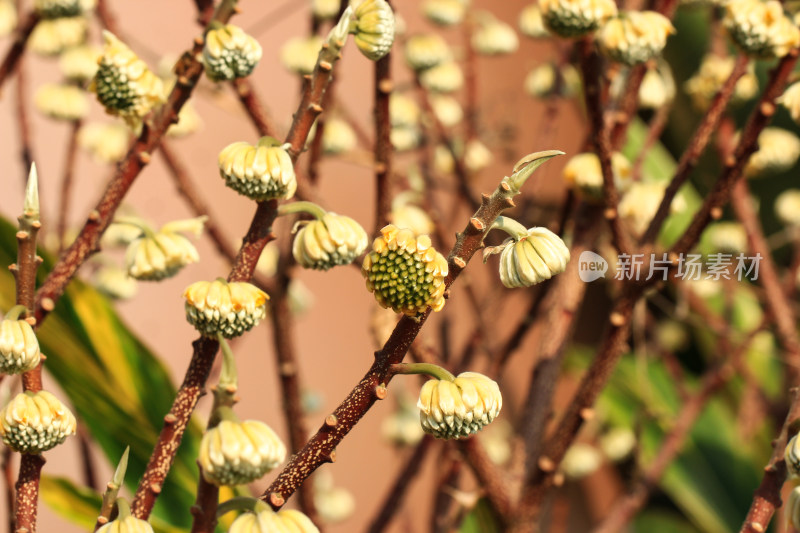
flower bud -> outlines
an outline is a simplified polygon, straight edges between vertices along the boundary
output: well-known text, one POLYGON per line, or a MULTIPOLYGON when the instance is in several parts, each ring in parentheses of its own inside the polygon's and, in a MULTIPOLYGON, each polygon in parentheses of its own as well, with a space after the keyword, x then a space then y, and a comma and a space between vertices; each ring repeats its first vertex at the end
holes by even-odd
POLYGON ((73 17, 81 14, 83 10, 80 0, 34 0, 33 6, 35 11, 41 19, 54 19, 66 17, 73 17))
POLYGON ((433 67, 439 64, 452 59, 451 51, 445 40, 440 36, 436 34, 418 34, 408 38, 405 45, 405 57, 408 64, 413 70, 420 71, 433 67))
POLYGON ((93 277, 94 286, 100 292, 113 299, 126 300, 135 296, 138 290, 138 285, 136 279, 130 276, 127 270, 119 268, 115 266, 104 266, 96 271, 93 277))
MULTIPOLYGON (((397 447, 408 447, 415 446, 424 436, 424 432, 420 424, 418 411, 414 408, 412 403, 409 407, 401 403, 398 409, 383 420, 381 424, 381 434, 384 440, 397 447)), ((395 327, 396 318, 391 323, 392 329, 395 327)))
MULTIPOLYGON (((603 177, 599 158, 595 153, 587 152, 572 157, 567 163, 563 170, 564 181, 586 200, 593 201, 600 201, 603 197, 603 177)), ((632 171, 630 163, 621 153, 615 152, 611 158, 612 171, 616 188, 622 192, 626 191, 632 183, 632 171)))
POLYGON ((81 127, 78 138, 78 144, 89 153, 98 163, 114 163, 122 160, 128 151, 131 139, 131 130, 123 124, 118 122, 109 122, 107 123, 87 123, 81 127))
POLYGON ((312 12, 315 18, 319 20, 326 20, 335 18, 339 14, 340 6, 340 0, 312 0, 311 4, 312 12))
POLYGON ((475 173, 485 168, 491 163, 493 156, 490 150, 479 139, 475 138, 467 142, 464 154, 464 163, 466 167, 470 172, 475 173))
POLYGON ((762 177, 771 174, 776 174, 788 171, 795 165, 800 155, 800 137, 788 130, 774 127, 767 127, 758 135, 758 150, 752 154, 744 170, 745 176, 749 178, 762 177))
POLYGON ((327 270, 334 266, 349 264, 364 251, 368 244, 368 237, 365 231, 356 221, 349 217, 328 212, 321 219, 308 221, 297 233, 293 242, 293 255, 298 264, 305 268, 320 270, 327 270))
POLYGON ((294 196, 297 186, 293 164, 290 156, 284 147, 272 145, 272 140, 264 137, 254 146, 244 142, 236 142, 229 145, 220 152, 218 162, 221 176, 225 179, 226 185, 240 194, 257 201, 276 199, 288 199, 294 196))
POLYGON ((637 441, 636 435, 629 427, 617 427, 611 429, 602 435, 599 442, 600 448, 609 460, 613 462, 619 462, 630 456, 636 447, 637 441))
POLYGON ((360 51, 369 59, 376 61, 383 57, 389 52, 394 41, 395 31, 395 23, 393 11, 385 0, 364 0, 359 3, 354 12, 355 21, 354 38, 356 44, 360 51))
MULTIPOLYGON (((128 245, 125 257, 126 267, 130 276, 138 280, 147 281, 158 281, 175 275, 183 267, 189 264, 196 263, 199 259, 199 255, 193 244, 184 236, 177 231, 188 231, 177 223, 181 223, 185 221, 176 221, 162 227, 158 232, 146 231, 128 245)), ((202 228, 205 217, 191 220, 202 228)))
MULTIPOLYGON (((622 219, 629 223, 635 233, 640 234, 644 233, 655 215, 662 200, 666 189, 666 183, 638 181, 632 184, 628 190, 622 195, 617 208, 617 212, 622 219)), ((676 196, 673 200, 670 207, 671 212, 680 212, 687 208, 682 196, 676 196)))
POLYGON ((390 107, 390 122, 393 127, 409 127, 418 125, 421 112, 419 107, 414 99, 404 94, 393 92, 390 96, 389 109, 390 107))
POLYGON ((800 123, 800 82, 797 82, 786 88, 783 94, 775 100, 785 107, 789 112, 792 118, 796 123, 800 123))
POLYGON ((98 61, 102 54, 102 50, 95 46, 91 45, 80 45, 66 50, 59 56, 59 68, 66 78, 81 84, 93 78, 96 74, 98 67, 98 61))
POLYGON ((402 204, 392 208, 389 218, 393 225, 400 229, 406 228, 411 230, 416 236, 431 234, 435 229, 434 223, 425 211, 421 208, 417 206, 409 204, 402 204))
POLYGON ((74 434, 76 430, 76 420, 72 413, 52 394, 46 391, 33 392, 27 391, 18 395, 0 411, 0 436, 5 444, 15 451, 22 453, 37 454, 50 449, 63 442, 67 436, 74 434))
POLYGON ((463 109, 457 99, 449 95, 439 94, 430 94, 430 103, 434 114, 444 127, 449 128, 454 126, 461 122, 463 118, 463 109))
POLYGON ((215 485, 237 485, 249 483, 260 478, 286 459, 286 446, 268 425, 260 421, 250 420, 239 422, 224 420, 215 427, 206 432, 201 441, 198 461, 205 480, 215 485))
POLYGON ((96 92, 99 101, 105 108, 107 113, 122 117, 130 126, 134 126, 157 105, 163 101, 163 85, 161 80, 151 72, 147 65, 133 53, 131 49, 110 32, 104 31, 105 48, 100 60, 98 70, 90 89, 96 92))
POLYGON ((511 26, 492 17, 488 17, 480 22, 478 27, 472 36, 471 41, 471 45, 476 52, 486 55, 500 55, 513 53, 518 49, 519 45, 518 37, 511 26))
POLYGON ((85 91, 75 86, 71 85, 49 83, 41 86, 36 92, 34 102, 38 110, 43 114, 54 119, 69 121, 77 121, 87 116, 89 111, 89 103, 85 91))
POLYGON ((420 422, 424 431, 438 438, 449 439, 467 437, 477 432, 490 423, 499 415, 502 405, 502 397, 497 383, 484 375, 473 372, 463 372, 452 381, 441 379, 433 379, 426 382, 421 389, 417 406, 420 410, 420 422))
POLYGON ((10 0, 0 0, 0 38, 10 34, 16 28, 18 21, 17 12, 14 3, 10 0))
POLYGON ((775 201, 774 209, 778 219, 784 224, 788 226, 800 227, 800 190, 796 189, 788 189, 779 194, 775 201))
POLYGON ((34 28, 26 44, 36 53, 47 56, 56 56, 68 48, 80 45, 85 42, 88 30, 88 20, 82 16, 62 18, 39 21, 34 28))
POLYGON ((570 258, 569 249, 559 237, 548 229, 540 227, 535 227, 528 230, 527 235, 519 239, 511 239, 501 252, 500 261, 500 280, 506 288, 528 287, 546 280, 564 271, 570 258))
POLYGON ((726 5, 726 15, 723 21, 724 25, 735 44, 744 52, 752 56, 762 58, 779 58, 784 56, 800 44, 800 31, 788 16, 784 14, 782 4, 776 0, 770 0, 765 2, 761 0, 731 0, 726 5))
POLYGON ((299 511, 287 508, 277 512, 268 507, 256 513, 247 512, 240 515, 232 524, 227 533, 273 533, 280 532, 303 533, 319 533, 319 530, 308 517, 299 511))
POLYGON ((464 18, 467 6, 467 0, 425 0, 422 6, 423 14, 433 23, 443 26, 451 26, 460 23, 464 18))
POLYGON ((800 444, 796 435, 789 440, 785 449, 784 456, 788 475, 790 479, 796 479, 800 477, 800 444))
POLYGON ((261 58, 262 54, 262 49, 257 40, 237 26, 229 24, 218 28, 213 28, 207 32, 203 50, 202 61, 206 75, 213 81, 224 81, 245 77, 251 74, 261 58))
POLYGON ((316 473, 313 483, 314 502, 320 517, 320 520, 328 524, 333 524, 341 522, 352 516, 356 508, 356 502, 352 493, 343 487, 335 486, 329 470, 321 470, 316 473))
POLYGON ((675 29, 668 18, 655 11, 628 11, 605 23, 596 36, 601 51, 611 59, 628 65, 632 65, 645 62, 659 55, 665 46, 667 38, 670 34, 675 33, 675 29))
POLYGON ((532 38, 540 38, 551 36, 544 24, 542 13, 537 2, 527 5, 520 14, 518 22, 519 27, 522 34, 532 38))
POLYGON ((747 240, 747 235, 743 226, 737 222, 717 222, 708 225, 703 233, 702 238, 703 243, 708 245, 712 252, 739 253, 747 252, 748 247, 747 240))
POLYGON ((447 260, 432 247, 430 238, 425 234, 415 238, 413 231, 406 229, 399 229, 390 223, 381 230, 381 236, 374 240, 372 250, 365 257, 362 267, 362 274, 366 279, 367 289, 373 293, 379 304, 412 317, 425 312, 429 305, 437 312, 444 307, 444 279, 448 272, 447 260))
POLYGON ((446 61, 424 71, 420 75, 420 82, 427 90, 441 93, 450 93, 458 90, 463 86, 464 78, 461 69, 455 61, 446 61))
POLYGON ((795 486, 790 493, 786 507, 787 521, 791 524, 794 529, 800 529, 800 486, 795 486))
POLYGON ((140 519, 129 514, 128 516, 114 520, 100 527, 97 531, 97 533, 153 533, 154 531, 151 525, 145 520, 140 519))
POLYGON ((578 442, 569 447, 564 456, 560 466, 562 471, 571 479, 580 479, 588 476, 595 472, 601 465, 603 461, 602 455, 598 449, 591 445, 578 442))
POLYGON ((24 320, 17 320, 5 319, 0 322, 0 373, 7 374, 16 374, 26 372, 35 368, 40 363, 40 349, 38 341, 30 324, 24 320))
POLYGON ((639 90, 639 107, 645 109, 650 109, 657 110, 671 103, 675 96, 676 90, 673 77, 668 66, 665 62, 664 64, 655 69, 648 69, 643 78, 639 90))
POLYGON ((418 127, 414 126, 412 127, 393 127, 390 132, 390 137, 393 148, 399 152, 411 150, 419 146, 421 138, 421 133, 418 127))
POLYGON ((239 336, 253 327, 266 315, 266 302, 268 295, 250 283, 240 282, 229 282, 219 279, 211 282, 200 281, 188 286, 184 293, 186 314, 187 321, 204 336, 215 338, 218 332, 228 339, 239 336))
MULTIPOLYGON (((697 109, 704 110, 708 108, 716 93, 733 72, 735 61, 734 57, 723 57, 713 54, 708 54, 703 58, 699 71, 685 83, 684 89, 697 109)), ((758 82, 751 62, 748 66, 746 73, 736 82, 732 102, 739 103, 751 99, 758 91, 758 82)))
POLYGON ((617 13, 616 4, 611 0, 540 0, 539 4, 546 27, 552 32, 563 37, 580 37, 594 31, 617 13))
POLYGON ((357 141, 356 135, 352 128, 347 121, 334 116, 326 119, 322 142, 323 151, 327 154, 335 155, 348 152, 352 150, 356 147, 357 141))
POLYGON ((292 72, 302 75, 311 74, 315 67, 319 53, 324 41, 322 37, 315 35, 305 37, 296 37, 289 40, 281 47, 280 56, 281 62, 286 69, 292 72))

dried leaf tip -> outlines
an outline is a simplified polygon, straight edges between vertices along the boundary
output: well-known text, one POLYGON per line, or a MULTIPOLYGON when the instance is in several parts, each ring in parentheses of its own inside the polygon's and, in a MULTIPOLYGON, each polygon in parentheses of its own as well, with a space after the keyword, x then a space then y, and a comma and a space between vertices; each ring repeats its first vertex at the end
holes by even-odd
POLYGON ((23 215, 27 218, 34 221, 39 220, 40 208, 38 186, 38 174, 35 163, 32 163, 28 180, 26 185, 23 211, 23 215))
POLYGON ((520 159, 513 167, 512 175, 503 180, 511 186, 513 193, 518 193, 520 189, 525 182, 542 164, 556 156, 565 154, 565 152, 558 150, 548 150, 529 154, 520 159))
POLYGON ((121 487, 123 483, 127 468, 130 449, 129 445, 123 453, 121 457, 112 479, 112 483, 117 487, 121 487))

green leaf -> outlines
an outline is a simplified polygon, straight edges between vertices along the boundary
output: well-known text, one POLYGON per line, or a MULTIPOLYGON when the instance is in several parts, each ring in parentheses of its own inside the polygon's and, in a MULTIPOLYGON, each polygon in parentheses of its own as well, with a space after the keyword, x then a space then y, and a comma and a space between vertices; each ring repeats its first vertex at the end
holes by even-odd
POLYGON ((499 533, 502 528, 485 498, 482 498, 464 519, 459 529, 459 533, 499 533))

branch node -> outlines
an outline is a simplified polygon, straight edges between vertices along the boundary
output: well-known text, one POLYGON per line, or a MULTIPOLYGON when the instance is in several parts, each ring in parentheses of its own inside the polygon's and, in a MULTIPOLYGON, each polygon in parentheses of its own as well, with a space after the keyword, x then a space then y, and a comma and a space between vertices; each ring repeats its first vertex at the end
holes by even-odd
POLYGON ((759 533, 763 533, 765 530, 764 526, 761 523, 757 522, 752 522, 751 524, 751 528, 755 531, 759 533))
POLYGON ((16 232, 16 237, 18 241, 24 241, 29 239, 30 237, 29 233, 26 231, 21 231, 23 230, 16 232))
POLYGON ((723 215, 723 211, 721 207, 714 207, 710 210, 709 214, 712 219, 717 220, 721 219, 723 215))
POLYGON ((143 151, 138 154, 138 158, 141 164, 145 165, 149 163, 151 161, 151 157, 150 153, 146 151, 143 151))
POLYGON ((617 312, 612 312, 609 318, 610 322, 613 326, 620 327, 625 324, 625 317, 621 313, 617 312))
POLYGON ((46 311, 49 312, 53 311, 55 307, 55 303, 53 299, 48 297, 44 297, 41 301, 41 308, 46 311))
POLYGON ((320 61, 319 66, 320 70, 328 71, 329 72, 333 69, 333 65, 330 62, 322 60, 324 61, 320 61))
POLYGON ((199 46, 202 46, 204 43, 204 38, 201 36, 196 36, 194 39, 194 43, 199 46))
POLYGON ((336 461, 336 453, 335 449, 330 451, 330 453, 320 452, 320 456, 323 461, 324 462, 331 463, 335 463, 336 461))
POLYGON ((766 117, 770 117, 774 115, 776 109, 775 105, 771 102, 766 101, 761 104, 760 108, 760 112, 766 117))
POLYGON ((97 223, 100 219, 100 213, 95 209, 89 213, 89 214, 87 218, 89 223, 97 223))
POLYGON ((453 258, 453 263, 460 269, 462 269, 466 267, 467 263, 464 259, 458 256, 457 256, 453 258))
POLYGON ((325 426, 329 427, 330 428, 334 428, 338 423, 338 419, 335 414, 331 414, 326 417, 324 422, 325 426))
POLYGON ((282 495, 276 492, 272 492, 269 496, 269 503, 274 507, 280 508, 285 504, 285 500, 282 495))
POLYGON ((480 220, 477 218, 474 217, 470 218, 470 225, 475 229, 479 231, 483 231, 485 228, 485 224, 480 220))
POLYGON ((564 484, 565 480, 565 476, 563 472, 557 472, 553 477, 553 485, 556 487, 560 487, 564 484))
POLYGON ((506 209, 509 209, 515 207, 516 205, 512 197, 505 197, 503 200, 503 204, 506 209))
POLYGON ((294 365, 290 362, 285 362, 280 365, 280 373, 282 377, 290 377, 296 375, 296 369, 294 365))
POLYGON ((162 490, 162 486, 160 483, 154 482, 149 485, 149 487, 150 491, 154 494, 159 494, 162 490))
POLYGON ((388 393, 386 386, 383 384, 379 384, 381 385, 376 386, 374 390, 375 395, 378 400, 382 400, 386 398, 388 393))
POLYGON ((378 89, 381 93, 386 94, 390 94, 394 87, 394 85, 391 79, 382 79, 378 85, 378 89))
POLYGON ((537 462, 537 465, 541 471, 546 472, 553 472, 556 466, 553 460, 545 456, 541 456, 537 462))
POLYGON ((613 220, 617 218, 618 214, 616 208, 610 207, 606 209, 605 209, 603 213, 605 219, 608 220, 613 220))
POLYGON ((595 411, 591 408, 587 407, 582 409, 581 409, 579 413, 580 417, 585 421, 591 420, 595 415, 595 411))
POLYGON ((176 423, 177 419, 176 415, 172 413, 168 413, 168 414, 164 416, 164 423, 168 425, 172 425, 176 423))
POLYGON ((727 156, 724 161, 724 166, 730 168, 732 168, 736 163, 736 158, 735 156, 731 154, 731 155, 727 156))

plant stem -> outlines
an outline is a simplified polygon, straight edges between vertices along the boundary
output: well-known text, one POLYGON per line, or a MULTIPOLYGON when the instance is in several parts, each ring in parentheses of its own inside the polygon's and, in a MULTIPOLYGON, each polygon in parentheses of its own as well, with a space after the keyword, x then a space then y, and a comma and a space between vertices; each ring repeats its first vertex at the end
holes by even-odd
POLYGON ((445 369, 435 364, 429 363, 399 363, 391 365, 390 372, 395 375, 427 375, 439 380, 451 382, 455 380, 455 376, 445 369))
POLYGON ((29 37, 39 20, 39 16, 32 10, 22 17, 23 22, 18 25, 14 33, 14 40, 9 50, 0 65, 0 89, 9 76, 15 69, 25 50, 25 46, 29 37))
POLYGON ((278 137, 279 135, 272 125, 272 122, 261 99, 257 94, 252 84, 248 78, 238 78, 232 81, 232 85, 239 99, 246 111, 256 129, 261 136, 267 136, 278 137))
POLYGON ((390 96, 393 89, 393 83, 391 75, 391 59, 394 54, 390 52, 374 64, 374 116, 375 132, 374 157, 376 188, 376 203, 375 225, 376 231, 388 224, 392 209, 393 188, 392 179, 392 158, 391 127, 389 107, 390 96))
POLYGON ((16 490, 16 515, 15 528, 16 532, 28 531, 32 533, 37 532, 37 514, 40 474, 46 459, 40 454, 31 454, 21 453, 19 476, 15 486, 16 490))
POLYGON ((278 209, 278 216, 285 216, 295 214, 304 213, 312 215, 316 220, 321 220, 327 213, 323 208, 318 205, 308 201, 296 201, 285 204, 282 204, 278 209))
POLYGON ((513 237, 515 241, 519 241, 528 235, 528 230, 520 223, 509 217, 499 216, 492 224, 489 231, 496 229, 502 230, 512 237, 513 237))
POLYGON ((59 241, 59 255, 64 248, 66 240, 68 213, 69 213, 69 203, 73 182, 78 144, 78 135, 82 124, 82 120, 72 121, 67 148, 67 152, 61 186, 59 205, 57 228, 57 234, 59 241))

